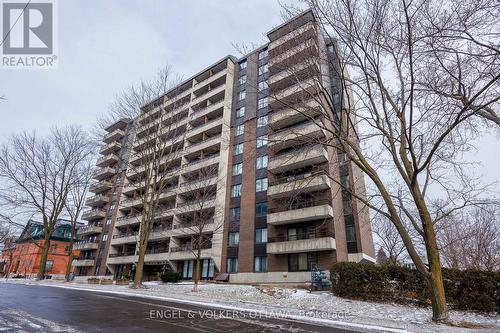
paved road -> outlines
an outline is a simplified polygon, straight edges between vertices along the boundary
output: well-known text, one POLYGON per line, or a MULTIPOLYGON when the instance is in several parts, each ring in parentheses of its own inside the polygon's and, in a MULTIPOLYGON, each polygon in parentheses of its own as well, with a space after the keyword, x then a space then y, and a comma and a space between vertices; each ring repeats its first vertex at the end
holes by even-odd
POLYGON ((286 332, 307 333, 311 332, 340 333, 352 333, 352 331, 312 325, 286 319, 256 318, 255 313, 219 313, 220 310, 180 303, 154 300, 138 297, 114 295, 96 292, 90 292, 53 287, 0 283, 0 332, 104 332, 108 333, 115 332, 125 333, 130 332, 198 332, 258 332, 262 333, 273 332, 286 332), (221 315, 226 318, 214 318, 214 315, 221 315))

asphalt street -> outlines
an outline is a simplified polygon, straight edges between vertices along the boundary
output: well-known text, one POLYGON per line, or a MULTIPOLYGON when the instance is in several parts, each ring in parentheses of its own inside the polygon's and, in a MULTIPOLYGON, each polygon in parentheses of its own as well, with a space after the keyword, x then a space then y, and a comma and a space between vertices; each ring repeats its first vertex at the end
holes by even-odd
POLYGON ((202 306, 130 296, 125 296, 36 285, 28 285, 0 283, 0 332, 118 332, 122 333, 129 332, 239 332, 286 332, 307 333, 312 332, 339 333, 352 333, 353 331, 329 327, 319 326, 293 320, 278 318, 264 318, 255 313, 228 311, 202 306))

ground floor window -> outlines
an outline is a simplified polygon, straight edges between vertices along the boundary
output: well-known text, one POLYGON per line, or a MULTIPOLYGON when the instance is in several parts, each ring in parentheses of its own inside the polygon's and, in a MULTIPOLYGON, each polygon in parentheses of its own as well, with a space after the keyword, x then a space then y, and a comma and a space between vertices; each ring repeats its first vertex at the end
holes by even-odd
POLYGON ((194 260, 185 260, 183 263, 183 271, 182 275, 183 279, 192 279, 193 273, 194 264, 194 260))
POLYGON ((212 279, 214 276, 214 266, 215 268, 214 261, 211 259, 203 259, 201 262, 202 271, 201 272, 201 278, 204 279, 212 279))
POLYGON ((236 257, 232 258, 227 258, 227 272, 230 273, 237 273, 238 271, 238 258, 234 258, 236 257))
POLYGON ((267 256, 256 256, 254 259, 254 271, 257 272, 267 272, 267 256))
POLYGON ((317 265, 317 254, 315 253, 299 253, 297 254, 289 254, 288 257, 288 261, 289 271, 309 271, 314 266, 312 265, 317 265))

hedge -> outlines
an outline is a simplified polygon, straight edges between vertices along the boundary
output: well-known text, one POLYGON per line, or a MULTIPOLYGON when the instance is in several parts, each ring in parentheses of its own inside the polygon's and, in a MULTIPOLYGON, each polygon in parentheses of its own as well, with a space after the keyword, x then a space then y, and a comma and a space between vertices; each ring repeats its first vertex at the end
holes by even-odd
POLYGON ((165 271, 167 272, 163 272, 160 276, 160 280, 161 278, 162 282, 179 282, 182 278, 181 274, 179 273, 174 272, 170 271, 165 271))
MULTIPOLYGON (((390 265, 377 266, 370 264, 362 264, 346 262, 342 262, 334 265, 331 270, 332 292, 339 296, 349 298, 380 301, 381 300, 405 303, 416 303, 422 305, 430 305, 430 292, 426 282, 417 270, 405 267, 390 265)), ((500 312, 500 272, 491 272, 475 270, 461 270, 443 268, 444 283, 447 302, 452 309, 471 310, 485 312, 500 312)))

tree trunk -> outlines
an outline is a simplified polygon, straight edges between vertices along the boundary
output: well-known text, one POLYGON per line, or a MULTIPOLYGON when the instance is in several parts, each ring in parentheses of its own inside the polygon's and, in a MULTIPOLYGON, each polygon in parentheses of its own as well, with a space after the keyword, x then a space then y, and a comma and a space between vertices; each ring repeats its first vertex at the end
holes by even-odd
POLYGON ((37 280, 42 280, 45 278, 45 274, 46 264, 48 256, 48 252, 50 247, 50 238, 44 240, 44 244, 42 248, 42 252, 40 261, 40 265, 39 270, 37 276, 37 280))
POLYGON ((194 281, 193 292, 197 292, 198 291, 198 287, 200 276, 200 252, 198 249, 198 254, 196 259, 195 260, 195 268, 193 278, 194 281))
POLYGON ((66 282, 70 282, 70 275, 72 264, 73 259, 73 255, 71 247, 70 248, 69 260, 68 262, 65 273, 65 280, 66 282))

